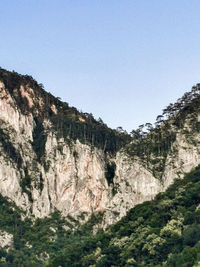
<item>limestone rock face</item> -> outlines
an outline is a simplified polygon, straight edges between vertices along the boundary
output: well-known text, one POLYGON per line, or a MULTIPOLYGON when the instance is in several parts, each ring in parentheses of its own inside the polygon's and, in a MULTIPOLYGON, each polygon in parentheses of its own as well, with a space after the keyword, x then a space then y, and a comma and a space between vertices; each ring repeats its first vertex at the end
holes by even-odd
MULTIPOLYGON (((151 199, 158 193, 163 191, 172 183, 175 178, 180 177, 186 172, 188 172, 200 163, 200 150, 199 141, 200 137, 197 134, 193 143, 188 142, 186 137, 182 133, 178 134, 173 146, 177 153, 168 155, 166 162, 162 179, 158 180, 153 175, 144 165, 139 158, 132 158, 126 154, 123 150, 118 151, 115 155, 106 154, 103 150, 90 145, 82 144, 79 140, 73 141, 67 141, 58 135, 56 131, 52 131, 51 125, 51 121, 46 118, 43 122, 43 126, 46 136, 43 156, 39 158, 33 147, 35 122, 32 112, 22 112, 17 106, 14 98, 5 87, 4 83, 0 82, 0 193, 14 201, 16 205, 27 211, 27 215, 32 214, 38 217, 43 217, 48 215, 56 209, 60 210, 65 215, 69 214, 76 217, 83 213, 88 217, 91 213, 101 211, 105 212, 104 219, 104 226, 113 223, 120 218, 125 215, 128 210, 137 204, 151 199), (109 181, 107 177, 108 168, 108 164, 114 165, 112 179, 109 181)), ((39 99, 34 96, 34 91, 30 88, 21 86, 19 91, 23 99, 25 98, 31 109, 36 101, 40 107, 43 105, 43 98, 39 99)), ((53 104, 51 108, 53 113, 57 113, 56 107, 53 104)))
POLYGON ((8 247, 8 248, 12 246, 13 240, 13 236, 10 234, 4 231, 0 231, 0 246, 1 248, 8 247))
POLYGON ((192 169, 200 164, 200 136, 199 134, 195 134, 192 139, 192 143, 188 138, 186 134, 185 136, 183 133, 178 133, 176 139, 176 140, 173 145, 173 149, 177 152, 172 155, 168 156, 166 163, 166 166, 163 175, 164 190, 165 189, 173 182, 174 178, 178 178, 178 177, 182 178, 184 175, 184 173, 190 172, 192 169))
POLYGON ((172 184, 175 178, 183 178, 184 174, 190 172, 194 168, 200 164, 200 135, 196 134, 193 139, 193 143, 189 142, 184 134, 178 133, 172 148, 172 153, 169 154, 166 160, 165 166, 162 177, 160 180, 154 177, 150 171, 144 167, 144 165, 139 158, 132 159, 121 151, 117 153, 116 159, 116 174, 115 174, 113 187, 116 188, 116 193, 110 199, 106 214, 105 222, 111 224, 126 214, 127 211, 134 206, 145 201, 153 199, 157 194, 166 190, 170 184, 172 184))
POLYGON ((150 200, 158 193, 162 190, 162 185, 148 170, 144 168, 140 159, 134 159, 129 158, 126 154, 121 151, 117 153, 115 161, 116 163, 116 172, 113 185, 112 192, 109 204, 107 209, 106 216, 109 223, 110 224, 115 222, 117 217, 119 219, 126 214, 127 210, 128 210, 136 205, 145 201, 150 200))

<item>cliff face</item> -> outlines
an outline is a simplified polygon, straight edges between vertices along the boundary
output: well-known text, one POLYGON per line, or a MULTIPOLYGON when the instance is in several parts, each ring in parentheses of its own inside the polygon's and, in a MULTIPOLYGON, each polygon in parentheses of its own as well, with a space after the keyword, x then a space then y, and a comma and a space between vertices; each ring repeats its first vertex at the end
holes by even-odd
MULTIPOLYGON (((23 83, 17 88, 13 87, 11 92, 3 79, 0 83, 0 193, 14 201, 17 205, 27 211, 27 215, 33 214, 37 217, 43 217, 58 209, 65 215, 69 214, 76 217, 82 214, 87 218, 92 212, 104 211, 104 225, 111 224, 126 214, 127 210, 137 204, 151 199, 158 193, 165 190, 172 182, 173 178, 180 177, 185 173, 189 171, 200 163, 199 143, 200 137, 197 132, 193 137, 192 141, 187 139, 191 130, 186 120, 185 125, 189 128, 186 135, 182 130, 177 134, 166 159, 161 179, 155 178, 151 170, 145 166, 143 161, 138 157, 132 157, 123 149, 118 148, 115 152, 107 150, 108 139, 105 140, 102 146, 95 146, 95 136, 91 135, 91 144, 82 142, 77 138, 67 138, 59 133, 59 129, 64 127, 61 122, 54 128, 52 120, 49 116, 40 116, 48 102, 52 118, 60 112, 58 107, 43 96, 38 94, 30 85, 23 83), (21 100, 24 108, 20 107, 21 100)), ((87 119, 80 114, 76 114, 80 124, 87 119)), ((70 124, 68 131, 72 132, 70 124)), ((84 132, 84 139, 87 134, 84 132)))
POLYGON ((142 202, 152 199, 160 192, 164 191, 173 183, 174 179, 183 177, 185 173, 187 173, 200 164, 200 135, 196 133, 195 139, 192 144, 188 141, 186 136, 182 133, 178 133, 177 137, 167 158, 161 180, 154 177, 151 171, 144 167, 143 162, 139 159, 132 159, 122 152, 118 152, 116 158, 116 174, 114 178, 114 187, 116 187, 117 192, 109 201, 106 221, 111 224, 126 214, 127 210, 142 202))
MULTIPOLYGON (((90 213, 94 211, 99 211, 105 209, 107 200, 106 192, 108 188, 105 177, 105 168, 104 155, 102 150, 86 145, 80 143, 78 140, 69 144, 65 142, 63 138, 58 138, 56 134, 50 130, 51 122, 47 120, 43 121, 44 128, 46 133, 45 152, 42 164, 38 159, 32 145, 35 122, 31 113, 25 115, 21 113, 12 97, 6 89, 2 81, 0 85, 1 95, 0 107, 1 133, 1 149, 0 172, 0 190, 3 195, 8 197, 15 201, 18 206, 22 207, 37 216, 42 217, 47 215, 56 208, 66 213, 75 214, 82 212, 90 213)), ((21 89, 26 98, 28 93, 22 86, 21 89)), ((27 96, 31 103, 31 97, 27 96)))

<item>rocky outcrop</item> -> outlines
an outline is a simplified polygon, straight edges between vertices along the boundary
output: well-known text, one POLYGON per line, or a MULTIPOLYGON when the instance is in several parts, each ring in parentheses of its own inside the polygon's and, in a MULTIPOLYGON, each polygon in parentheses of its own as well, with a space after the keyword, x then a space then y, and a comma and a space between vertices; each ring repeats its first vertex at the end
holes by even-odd
POLYGON ((5 247, 10 248, 12 246, 13 240, 13 236, 10 234, 4 231, 0 231, 0 247, 3 248, 5 247))
POLYGON ((162 178, 160 179, 155 178, 151 172, 145 168, 143 162, 137 158, 132 159, 127 155, 121 151, 117 153, 116 160, 116 174, 115 174, 113 186, 115 194, 110 199, 105 216, 105 222, 111 224, 126 214, 127 210, 140 203, 153 199, 157 194, 166 190, 173 182, 177 178, 183 178, 184 174, 190 172, 194 168, 200 164, 200 135, 196 134, 193 138, 192 142, 188 141, 188 136, 181 133, 177 133, 177 137, 167 158, 163 172, 162 178))
MULTIPOLYGON (((166 189, 172 182, 174 178, 181 177, 183 173, 188 172, 200 163, 199 142, 199 136, 195 135, 195 141, 190 143, 183 133, 179 133, 167 158, 162 178, 159 180, 155 178, 150 170, 146 168, 140 159, 136 157, 134 159, 128 156, 122 149, 115 154, 109 153, 101 149, 88 144, 83 144, 77 139, 76 141, 63 139, 55 130, 52 130, 52 122, 47 118, 43 120, 42 125, 44 130, 39 137, 44 146, 43 154, 38 156, 36 149, 34 147, 34 130, 37 126, 37 122, 31 112, 21 112, 16 103, 14 98, 9 92, 3 83, 0 81, 0 193, 5 196, 11 199, 20 207, 27 211, 27 215, 33 214, 37 217, 43 217, 58 209, 65 215, 69 214, 76 217, 83 213, 86 219, 91 213, 101 211, 105 212, 104 217, 104 225, 113 223, 120 218, 125 215, 127 211, 135 205, 151 199, 158 193, 166 189), (42 136, 45 132, 45 138, 42 136)), ((21 86, 19 92, 22 98, 26 98, 30 108, 32 108, 35 102, 39 103, 39 107, 44 105, 43 98, 36 98, 34 94, 34 90, 29 87, 21 86)), ((53 113, 57 114, 57 108, 52 104, 51 109, 53 113)), ((41 111, 37 110, 34 112, 38 113, 41 111)))

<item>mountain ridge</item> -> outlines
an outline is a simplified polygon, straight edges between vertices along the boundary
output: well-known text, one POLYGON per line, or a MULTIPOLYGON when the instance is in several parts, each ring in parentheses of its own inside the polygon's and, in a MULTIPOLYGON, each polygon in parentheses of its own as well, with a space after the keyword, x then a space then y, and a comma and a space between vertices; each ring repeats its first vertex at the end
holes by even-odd
MULTIPOLYGON (((83 224, 92 218, 99 218, 96 222, 96 228, 102 227, 104 230, 109 225, 118 221, 132 208, 138 204, 154 199, 157 194, 166 190, 176 178, 183 178, 185 174, 200 164, 200 88, 199 84, 193 87, 191 92, 187 93, 174 104, 170 104, 157 119, 155 127, 150 124, 142 125, 136 130, 132 131, 131 136, 125 133, 122 129, 112 130, 105 125, 102 120, 96 121, 91 114, 83 113, 45 92, 43 86, 39 84, 30 76, 19 74, 0 69, 0 193, 2 197, 2 203, 9 205, 4 198, 14 203, 16 209, 22 210, 21 216, 27 219, 29 224, 35 220, 42 223, 54 216, 59 217, 64 227, 76 227, 79 221, 83 224)), ((0 226, 3 235, 9 244, 13 242, 8 232, 0 226)), ((94 224, 92 231, 96 231, 94 224)))
MULTIPOLYGON (((193 87, 191 92, 186 94, 174 104, 170 104, 157 119, 155 128, 150 124, 146 124, 147 132, 143 130, 143 126, 132 132, 132 137, 123 132, 110 129, 101 121, 96 121, 91 114, 83 113, 45 92, 42 85, 37 83, 32 77, 0 69, 1 91, 1 145, 4 152, 2 162, 6 160, 8 169, 5 180, 5 171, 1 175, 2 186, 1 193, 8 196, 22 207, 37 216, 46 216, 56 208, 75 217, 80 211, 90 214, 97 211, 106 211, 105 224, 112 223, 125 215, 127 210, 134 205, 154 197, 157 193, 166 189, 169 184, 173 182, 173 177, 183 175, 199 164, 200 160, 198 152, 199 148, 198 106, 199 100, 199 85, 193 87), (187 141, 193 131, 195 140, 187 141), (15 178, 14 186, 9 187, 12 183, 13 174, 15 178)), ((3 163, 1 169, 6 168, 3 163)))

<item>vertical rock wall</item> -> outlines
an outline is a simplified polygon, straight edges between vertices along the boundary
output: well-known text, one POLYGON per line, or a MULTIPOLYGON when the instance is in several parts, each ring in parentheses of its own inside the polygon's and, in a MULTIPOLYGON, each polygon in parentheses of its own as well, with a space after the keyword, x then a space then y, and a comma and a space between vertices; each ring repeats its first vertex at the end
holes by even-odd
MULTIPOLYGON (((75 141, 65 140, 57 135, 56 131, 52 131, 51 122, 47 119, 43 121, 43 126, 46 134, 45 151, 44 155, 39 159, 33 147, 33 136, 34 128, 36 124, 32 113, 28 112, 25 114, 18 109, 14 99, 9 93, 2 82, 0 82, 0 141, 0 193, 5 196, 11 199, 20 207, 27 211, 27 214, 33 214, 37 217, 44 217, 56 209, 60 210, 64 215, 69 214, 73 216, 77 216, 81 214, 88 216, 94 212, 104 211, 104 225, 111 224, 126 214, 127 211, 135 205, 151 199, 158 193, 164 190, 172 183, 175 178, 180 177, 186 172, 188 172, 200 163, 200 158, 199 135, 195 135, 195 142, 189 143, 187 139, 182 133, 178 134, 172 149, 177 152, 168 156, 162 178, 160 181, 154 177, 150 171, 146 169, 144 165, 139 158, 132 159, 122 151, 117 152, 115 156, 106 154, 100 149, 75 141)), ((31 107, 34 103, 34 91, 30 88, 20 87, 21 97, 27 98, 28 103, 31 107)), ((55 106, 52 106, 52 112, 57 113, 55 106)), ((37 99, 42 106, 42 99, 37 99)))

